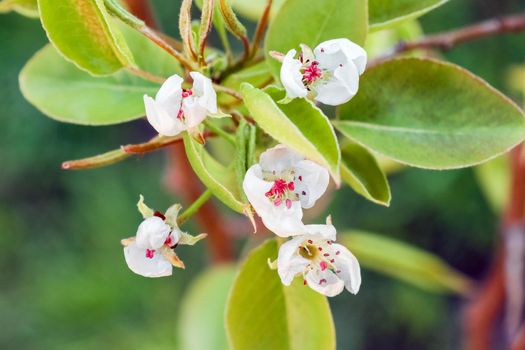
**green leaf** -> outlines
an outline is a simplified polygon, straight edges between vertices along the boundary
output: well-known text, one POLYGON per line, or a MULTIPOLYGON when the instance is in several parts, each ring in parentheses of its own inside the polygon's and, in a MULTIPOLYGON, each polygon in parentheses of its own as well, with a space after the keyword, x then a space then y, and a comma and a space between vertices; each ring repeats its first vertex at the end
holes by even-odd
POLYGON ((225 307, 230 288, 233 283, 236 273, 235 267, 230 265, 223 265, 218 267, 210 268, 193 280, 181 302, 181 310, 178 325, 178 337, 180 344, 179 349, 185 349, 229 350, 224 322, 225 307))
POLYGON ((188 133, 184 133, 184 143, 188 159, 194 171, 207 188, 209 188, 216 197, 233 210, 243 214, 248 214, 249 205, 241 199, 241 193, 237 181, 235 171, 226 167, 213 158, 205 149, 204 146, 196 142, 188 133))
MULTIPOLYGON (((261 62, 251 66, 240 70, 226 77, 220 84, 231 89, 238 91, 238 90, 243 82, 249 83, 256 87, 262 87, 272 82, 273 78, 266 63, 267 62, 261 62)), ((230 95, 223 93, 218 93, 218 100, 219 104, 227 105, 232 104, 236 104, 240 101, 230 95)))
POLYGON ((115 72, 124 67, 134 65, 133 58, 119 30, 112 24, 111 19, 105 8, 102 0, 39 0, 38 2, 42 24, 51 42, 65 58, 72 62, 80 68, 94 75, 107 75, 115 72))
POLYGON ((37 0, 4 0, 0 2, 0 13, 4 13, 12 11, 15 11, 22 15, 33 18, 37 18, 39 16, 38 9, 38 5, 37 0))
POLYGON ((502 213, 507 204, 510 191, 510 166, 508 156, 501 156, 478 166, 474 169, 476 177, 485 197, 495 213, 502 213))
POLYGON ((433 292, 450 292, 467 295, 473 285, 472 281, 464 275, 451 267, 444 261, 438 257, 421 249, 403 242, 381 235, 358 231, 350 231, 339 234, 339 240, 345 245, 356 255, 362 267, 367 268, 394 278, 404 281, 422 289, 433 292))
MULTIPOLYGON (((134 76, 125 70, 106 77, 94 77, 64 59, 52 46, 48 45, 34 55, 20 73, 20 87, 24 97, 43 113, 52 118, 64 122, 86 125, 106 125, 124 122, 144 116, 143 94, 154 96, 159 88, 158 84, 153 83, 134 76)), ((148 40, 128 27, 124 32, 132 50, 135 55, 137 65, 143 69, 162 76, 167 76, 181 71, 180 67, 173 58, 148 40)))
POLYGON ((393 26, 402 21, 419 17, 432 10, 448 2, 448 0, 369 0, 369 9, 370 25, 372 30, 378 30, 393 26))
POLYGON ((285 91, 274 87, 267 88, 266 92, 256 88, 244 82, 241 86, 241 91, 246 106, 257 123, 259 127, 279 142, 284 144, 307 157, 325 166, 330 172, 336 183, 340 184, 340 154, 339 145, 333 129, 328 119, 319 108, 306 99, 296 99, 287 104, 279 104, 275 103, 285 97, 285 91))
POLYGON ((391 195, 389 186, 385 175, 379 166, 375 158, 366 148, 354 143, 349 142, 341 147, 342 162, 341 165, 341 176, 344 181, 354 189, 357 193, 374 202, 382 205, 389 206, 391 195))
POLYGON ((278 80, 280 63, 268 55, 271 50, 285 53, 292 49, 298 49, 300 44, 305 44, 313 48, 323 41, 338 38, 347 38, 360 45, 364 45, 368 29, 367 0, 326 0, 310 1, 306 4, 304 0, 287 0, 281 7, 274 19, 270 22, 264 48, 267 59, 274 75, 278 80))
POLYGON ((522 111, 509 99, 480 79, 464 69, 451 64, 427 59, 406 58, 389 61, 372 68, 363 75, 359 93, 351 101, 340 108, 339 115, 340 121, 333 121, 336 128, 350 139, 372 150, 405 164, 417 167, 433 169, 450 169, 474 165, 488 160, 507 151, 525 138, 525 119, 522 111))
POLYGON ((249 124, 243 119, 242 119, 236 131, 236 152, 234 160, 234 166, 237 182, 239 192, 243 201, 247 203, 247 198, 242 187, 243 180, 248 168, 249 167, 253 157, 254 140, 255 132, 255 126, 249 124))
MULTIPOLYGON (((240 14, 240 15, 253 21, 258 21, 265 8, 266 4, 268 0, 252 0, 248 1, 244 0, 232 0, 231 4, 235 11, 240 14)), ((271 19, 275 16, 285 0, 273 0, 272 4, 271 13, 271 19)))
POLYGON ((276 259, 278 248, 276 240, 269 240, 251 252, 241 267, 230 293, 226 310, 226 327, 231 349, 236 350, 251 349, 314 350, 335 349, 335 331, 328 302, 325 297, 304 286, 301 280, 297 278, 290 287, 283 286, 276 271, 270 269, 267 264, 267 258, 276 259))

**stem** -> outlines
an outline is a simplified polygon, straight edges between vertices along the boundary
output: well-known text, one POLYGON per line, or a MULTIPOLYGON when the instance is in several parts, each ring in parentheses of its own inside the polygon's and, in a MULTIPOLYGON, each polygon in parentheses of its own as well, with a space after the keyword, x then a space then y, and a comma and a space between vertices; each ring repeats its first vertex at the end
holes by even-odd
POLYGON ((272 5, 272 0, 267 0, 266 6, 262 15, 257 25, 252 46, 250 54, 248 59, 252 59, 256 54, 258 50, 266 29, 268 24, 270 14, 272 5))
POLYGON ((225 93, 241 101, 243 100, 242 95, 236 91, 232 89, 228 88, 218 84, 213 84, 213 86, 216 91, 225 93))
POLYGON ((384 56, 376 59, 370 62, 371 67, 381 61, 392 58, 397 55, 409 51, 419 49, 432 49, 449 50, 460 44, 496 35, 521 32, 525 30, 525 14, 519 14, 491 19, 475 24, 463 28, 427 36, 417 40, 406 42, 401 42, 391 50, 391 52, 384 56))
POLYGON ((204 123, 206 126, 208 128, 217 135, 220 136, 230 143, 235 146, 236 144, 235 137, 207 120, 204 123))
POLYGON ((130 155, 119 149, 111 151, 102 154, 77 160, 72 160, 63 162, 61 166, 62 170, 77 170, 90 169, 102 167, 116 163, 121 161, 127 159, 130 155))
POLYGON ((132 74, 141 78, 145 80, 150 81, 156 83, 163 84, 166 79, 164 78, 151 73, 143 70, 138 67, 127 67, 126 69, 132 74))
POLYGON ((178 217, 177 221, 178 225, 181 225, 186 221, 194 214, 199 210, 202 205, 212 196, 212 191, 208 189, 200 195, 186 210, 184 210, 182 214, 178 217))

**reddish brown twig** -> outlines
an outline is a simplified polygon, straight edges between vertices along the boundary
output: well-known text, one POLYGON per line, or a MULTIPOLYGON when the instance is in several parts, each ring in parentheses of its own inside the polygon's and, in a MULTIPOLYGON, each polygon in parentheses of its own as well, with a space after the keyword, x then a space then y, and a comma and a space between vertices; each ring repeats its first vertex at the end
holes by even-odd
POLYGON ((496 35, 521 32, 525 30, 525 14, 519 14, 491 19, 459 29, 436 34, 427 36, 420 39, 400 43, 396 46, 390 52, 383 56, 371 61, 369 65, 372 66, 380 62, 394 57, 399 54, 409 51, 420 49, 430 49, 449 50, 462 43, 476 40, 496 35))
POLYGON ((260 19, 257 25, 250 54, 248 59, 252 59, 256 54, 258 50, 268 24, 271 10, 272 6, 272 0, 267 0, 266 6, 260 19))
MULTIPOLYGON (((503 245, 498 248, 490 273, 478 293, 466 309, 465 320, 465 349, 470 350, 489 350, 491 346, 493 334, 493 328, 498 317, 502 312, 505 299, 506 286, 505 285, 505 261, 507 254, 503 245)), ((509 230, 517 225, 522 224, 525 210, 525 160, 522 154, 523 145, 520 145, 510 152, 511 166, 511 190, 508 204, 503 217, 501 238, 505 239, 509 230)))

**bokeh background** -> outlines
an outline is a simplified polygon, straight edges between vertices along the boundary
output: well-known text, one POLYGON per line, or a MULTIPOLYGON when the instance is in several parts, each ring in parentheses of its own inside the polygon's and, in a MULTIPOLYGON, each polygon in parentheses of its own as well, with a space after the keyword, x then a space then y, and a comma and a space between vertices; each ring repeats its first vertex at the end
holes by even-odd
MULTIPOLYGON (((0 16, 0 349, 180 349, 177 332, 182 298, 195 277, 209 265, 206 246, 201 244, 192 249, 180 250, 188 269, 176 272, 173 277, 153 280, 134 275, 126 268, 119 240, 134 233, 140 219, 135 206, 139 192, 158 208, 165 208, 178 199, 166 191, 162 180, 166 164, 165 152, 159 152, 131 159, 103 169, 69 172, 60 170, 61 161, 97 154, 124 144, 146 140, 153 133, 144 121, 139 121, 119 126, 101 127, 83 127, 59 123, 45 117, 24 100, 18 88, 18 74, 25 62, 48 41, 38 21, 11 14, 0 16)), ((393 198, 391 207, 386 209, 370 203, 345 188, 338 192, 327 212, 331 212, 338 227, 362 229, 387 235, 433 252, 470 277, 479 279, 486 273, 492 255, 499 220, 486 200, 471 169, 442 172, 408 169, 390 176, 393 198)), ((432 293, 364 269, 362 289, 356 297, 347 293, 330 300, 336 324, 338 349, 459 349, 461 342, 461 309, 465 301, 456 296, 432 293)), ((446 58, 469 69, 503 91, 511 94, 505 81, 509 67, 525 62, 524 35, 508 35, 463 45, 446 54, 446 58)), ((437 32, 522 9, 520 1, 486 0, 453 0, 420 20, 425 33, 437 32)), ((176 35, 179 2, 154 1, 156 16, 166 32, 176 35)))

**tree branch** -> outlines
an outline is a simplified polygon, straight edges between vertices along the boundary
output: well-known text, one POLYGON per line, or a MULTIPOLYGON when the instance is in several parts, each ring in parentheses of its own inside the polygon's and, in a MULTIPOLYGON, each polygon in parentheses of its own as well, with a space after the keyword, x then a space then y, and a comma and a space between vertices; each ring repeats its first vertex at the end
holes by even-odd
POLYGON ((370 62, 371 66, 383 61, 394 57, 402 53, 419 49, 430 49, 449 50, 460 44, 496 35, 521 32, 525 30, 525 14, 519 14, 491 19, 475 24, 463 28, 427 36, 417 40, 405 42, 401 42, 385 55, 370 62))

